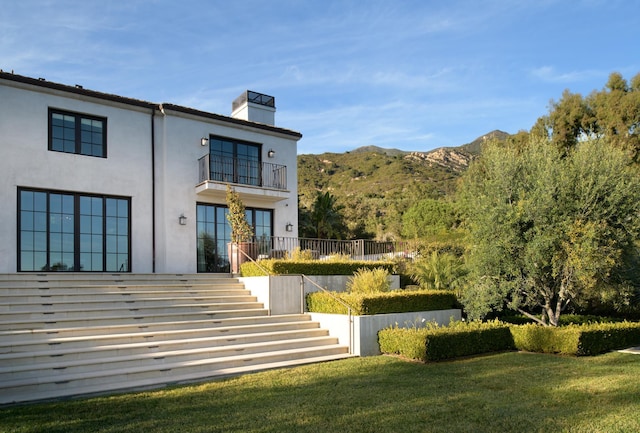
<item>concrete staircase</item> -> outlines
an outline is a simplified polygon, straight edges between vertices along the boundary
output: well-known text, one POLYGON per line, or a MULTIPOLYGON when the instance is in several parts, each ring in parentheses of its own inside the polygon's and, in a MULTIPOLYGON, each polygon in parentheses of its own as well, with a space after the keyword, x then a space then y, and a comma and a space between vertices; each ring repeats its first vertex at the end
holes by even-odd
POLYGON ((189 275, 85 274, 0 274, 0 404, 50 399, 134 389, 154 388, 241 373, 349 357, 348 348, 339 344, 305 314, 271 316, 239 281, 226 275, 206 274, 189 275))

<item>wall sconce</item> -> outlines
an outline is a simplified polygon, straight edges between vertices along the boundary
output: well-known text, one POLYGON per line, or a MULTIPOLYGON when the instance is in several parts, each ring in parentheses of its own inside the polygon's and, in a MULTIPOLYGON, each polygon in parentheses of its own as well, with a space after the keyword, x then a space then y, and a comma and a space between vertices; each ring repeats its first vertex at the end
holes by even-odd
POLYGON ((206 146, 208 144, 209 140, 210 139, 206 137, 202 137, 201 140, 201 146, 206 146))
POLYGON ((182 225, 186 225, 187 217, 182 214, 179 217, 179 224, 182 225))
POLYGON ((288 232, 292 232, 293 230, 293 225, 291 223, 287 223, 285 226, 285 230, 288 232))
POLYGON ((270 158, 273 158, 274 157, 276 152, 272 149, 271 149, 267 152, 267 156, 270 158))

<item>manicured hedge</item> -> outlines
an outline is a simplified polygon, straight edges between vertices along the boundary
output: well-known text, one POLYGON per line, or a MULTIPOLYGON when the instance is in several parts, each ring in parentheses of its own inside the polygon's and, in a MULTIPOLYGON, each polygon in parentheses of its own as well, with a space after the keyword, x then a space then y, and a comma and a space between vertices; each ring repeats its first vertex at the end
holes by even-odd
POLYGON ((634 322, 604 323, 565 326, 554 328, 535 324, 517 325, 510 325, 500 322, 471 323, 457 322, 447 327, 436 328, 432 327, 403 329, 397 327, 381 330, 378 334, 381 353, 396 354, 409 358, 424 361, 435 361, 490 352, 516 349, 525 351, 582 356, 593 356, 613 350, 640 345, 640 323, 634 322))
POLYGON ((514 349, 514 344, 508 325, 496 321, 483 323, 479 322, 456 322, 444 327, 409 328, 409 329, 394 327, 381 330, 378 334, 378 338, 381 353, 396 354, 412 359, 423 361, 436 361, 472 355, 514 349))
POLYGON ((579 356, 587 356, 600 354, 608 351, 640 345, 640 323, 634 322, 620 322, 618 323, 601 323, 578 325, 571 325, 555 328, 531 324, 511 327, 511 330, 516 346, 520 350, 536 352, 565 354, 579 356))
POLYGON ((348 314, 347 308, 335 299, 336 296, 352 307, 352 315, 367 315, 424 311, 445 310, 458 308, 456 297, 451 291, 395 291, 391 292, 364 294, 355 294, 343 292, 332 292, 332 295, 324 292, 316 292, 308 294, 306 298, 308 311, 333 314, 348 314))
MULTIPOLYGON (((319 275, 352 275, 359 269, 370 269, 383 268, 393 275, 395 264, 385 261, 333 261, 329 260, 325 261, 318 260, 310 261, 300 261, 273 259, 267 259, 256 262, 262 267, 268 271, 271 275, 292 274, 319 275)), ((264 273, 255 262, 246 262, 241 265, 240 272, 243 277, 259 276, 264 276, 264 273)))

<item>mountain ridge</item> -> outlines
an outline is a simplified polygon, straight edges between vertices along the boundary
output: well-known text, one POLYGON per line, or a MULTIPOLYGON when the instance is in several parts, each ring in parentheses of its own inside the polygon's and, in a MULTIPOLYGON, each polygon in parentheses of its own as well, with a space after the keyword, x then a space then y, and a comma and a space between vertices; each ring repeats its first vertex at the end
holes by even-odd
POLYGON ((350 237, 374 237, 378 239, 388 239, 400 235, 402 214, 412 205, 425 198, 441 199, 455 192, 457 181, 473 159, 479 155, 483 144, 491 139, 505 140, 510 134, 496 130, 479 137, 471 142, 455 147, 442 147, 425 152, 383 148, 376 146, 364 146, 342 153, 298 154, 298 181, 299 205, 302 210, 310 209, 318 192, 329 192, 336 197, 337 203, 342 206, 350 237))

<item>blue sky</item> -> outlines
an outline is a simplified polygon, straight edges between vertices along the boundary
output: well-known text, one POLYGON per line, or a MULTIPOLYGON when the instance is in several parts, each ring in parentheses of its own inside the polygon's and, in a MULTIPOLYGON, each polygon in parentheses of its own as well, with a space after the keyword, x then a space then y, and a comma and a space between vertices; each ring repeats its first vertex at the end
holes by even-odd
POLYGON ((496 128, 511 133, 530 129, 538 117, 547 113, 550 99, 559 99, 564 88, 584 95, 603 88, 611 71, 620 72, 628 81, 640 71, 640 0, 343 0, 168 0, 5 0, 0 10, 0 68, 19 74, 154 102, 169 102, 229 116, 233 99, 248 89, 276 96, 276 125, 303 133, 297 153, 342 152, 366 145, 422 151, 464 144, 496 128))

